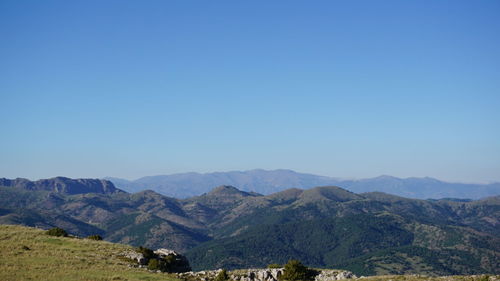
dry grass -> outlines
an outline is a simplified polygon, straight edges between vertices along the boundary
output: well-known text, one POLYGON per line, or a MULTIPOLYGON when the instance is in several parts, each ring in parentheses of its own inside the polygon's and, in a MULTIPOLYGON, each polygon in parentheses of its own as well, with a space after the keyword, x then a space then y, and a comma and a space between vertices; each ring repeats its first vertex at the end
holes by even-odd
POLYGON ((67 238, 48 236, 41 230, 26 227, 9 225, 0 225, 0 280, 4 281, 25 280, 146 280, 178 280, 174 276, 161 273, 152 273, 140 268, 129 267, 127 262, 119 258, 119 254, 130 248, 130 246, 86 239, 67 238))
POLYGON ((433 281, 496 281, 500 280, 500 276, 477 275, 469 276, 448 276, 434 277, 415 275, 387 275, 383 276, 375 276, 357 279, 357 280, 372 281, 428 281, 426 280, 433 281))

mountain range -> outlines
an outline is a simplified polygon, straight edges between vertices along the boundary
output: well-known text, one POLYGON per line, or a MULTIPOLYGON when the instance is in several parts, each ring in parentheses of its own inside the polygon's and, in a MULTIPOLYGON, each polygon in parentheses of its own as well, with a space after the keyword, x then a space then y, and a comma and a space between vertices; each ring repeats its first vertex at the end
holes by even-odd
POLYGON ((323 186, 306 189, 293 188, 267 195, 239 190, 232 186, 219 186, 201 195, 183 199, 171 198, 150 190, 130 194, 115 187, 110 181, 101 180, 58 178, 37 181, 0 179, 0 224, 18 224, 47 228, 57 226, 79 236, 99 234, 109 241, 153 248, 169 248, 186 253, 193 269, 238 268, 263 267, 271 263, 283 263, 292 258, 299 259, 309 266, 348 269, 360 275, 420 273, 434 275, 457 274, 500 273, 500 195, 479 200, 430 200, 410 199, 379 192, 355 193, 336 186, 323 186))
POLYGON ((118 187, 129 192, 136 192, 149 189, 164 195, 179 198, 197 196, 210 191, 215 186, 225 185, 236 186, 242 190, 255 192, 266 195, 284 190, 292 187, 306 189, 318 186, 339 186, 356 193, 379 191, 409 198, 426 199, 458 198, 465 199, 477 199, 500 194, 500 183, 484 184, 470 184, 445 182, 432 178, 400 178, 389 176, 382 176, 374 178, 355 180, 349 180, 296 172, 289 170, 257 170, 205 173, 186 173, 143 177, 136 180, 130 181, 124 179, 107 177, 106 179, 111 181, 118 187))

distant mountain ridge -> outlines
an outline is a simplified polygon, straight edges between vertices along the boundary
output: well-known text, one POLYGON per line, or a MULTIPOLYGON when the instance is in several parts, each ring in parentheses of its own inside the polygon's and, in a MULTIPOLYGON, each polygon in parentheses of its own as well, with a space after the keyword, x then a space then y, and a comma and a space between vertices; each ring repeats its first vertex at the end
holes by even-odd
POLYGON ((185 173, 168 175, 150 176, 131 181, 123 179, 109 177, 104 179, 112 181, 116 186, 129 192, 136 192, 147 189, 153 190, 161 194, 178 198, 186 198, 200 195, 209 191, 215 186, 227 185, 236 186, 244 191, 251 192, 251 191, 266 195, 292 188, 306 189, 318 186, 339 186, 356 193, 371 192, 382 192, 410 198, 425 199, 455 198, 460 199, 478 199, 490 196, 500 195, 500 183, 480 184, 450 183, 427 177, 423 178, 400 178, 389 176, 381 176, 373 178, 356 180, 349 180, 296 172, 291 170, 257 170, 204 173, 185 173))
POLYGON ((22 189, 38 191, 50 191, 59 193, 70 194, 99 193, 105 194, 123 192, 122 190, 116 188, 112 182, 106 180, 94 179, 72 179, 64 177, 55 177, 55 178, 36 180, 38 181, 31 181, 27 179, 21 178, 12 179, 0 178, 0 186, 22 188, 22 189))

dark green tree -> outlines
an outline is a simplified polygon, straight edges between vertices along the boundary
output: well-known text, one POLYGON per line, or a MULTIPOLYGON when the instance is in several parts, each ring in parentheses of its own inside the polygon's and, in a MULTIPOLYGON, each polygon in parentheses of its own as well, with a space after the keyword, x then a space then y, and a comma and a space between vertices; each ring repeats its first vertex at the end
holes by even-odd
POLYGON ((149 270, 159 270, 160 268, 159 261, 156 259, 150 259, 148 263, 148 266, 147 266, 149 270))
POLYGON ((50 229, 46 231, 46 233, 47 235, 63 237, 67 237, 68 235, 68 233, 63 229, 56 227, 51 229, 50 229))
POLYGON ((100 235, 91 235, 86 238, 88 239, 95 240, 99 241, 103 239, 100 235))
POLYGON ((223 270, 219 272, 215 278, 215 280, 213 281, 225 281, 229 280, 229 276, 226 270, 225 269, 221 269, 223 270))
POLYGON ((136 250, 143 255, 146 260, 153 259, 159 258, 158 257, 154 252, 154 251, 148 248, 140 246, 136 250))
POLYGON ((302 281, 313 280, 314 275, 314 271, 310 269, 303 265, 300 261, 296 260, 290 260, 284 267, 284 271, 283 273, 279 278, 280 281, 302 281))

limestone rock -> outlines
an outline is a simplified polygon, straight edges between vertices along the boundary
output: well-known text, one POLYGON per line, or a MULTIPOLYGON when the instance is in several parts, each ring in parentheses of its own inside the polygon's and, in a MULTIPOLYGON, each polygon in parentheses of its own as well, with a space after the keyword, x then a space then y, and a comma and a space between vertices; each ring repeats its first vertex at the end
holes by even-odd
MULTIPOLYGON (((271 269, 243 269, 231 271, 227 272, 231 280, 236 281, 278 281, 279 277, 283 274, 284 268, 273 268, 271 269)), ((319 274, 315 277, 315 281, 328 281, 350 279, 357 278, 352 272, 339 270, 318 270, 319 274)), ((194 278, 197 280, 213 280, 221 270, 221 269, 217 270, 194 272, 187 272, 178 274, 179 277, 187 277, 194 278)))
POLYGON ((348 279, 357 278, 353 273, 349 271, 329 270, 321 270, 319 274, 315 277, 315 281, 326 281, 341 280, 348 279))
POLYGON ((168 249, 164 248, 159 248, 161 249, 157 249, 154 253, 161 257, 165 257, 169 255, 177 256, 181 255, 179 254, 173 250, 168 249))
POLYGON ((145 265, 147 261, 143 254, 133 251, 126 251, 128 252, 124 252, 123 255, 125 257, 131 259, 135 261, 140 265, 145 265))

